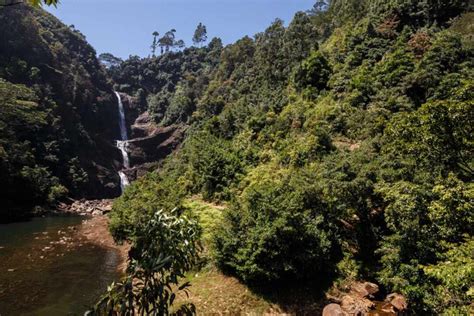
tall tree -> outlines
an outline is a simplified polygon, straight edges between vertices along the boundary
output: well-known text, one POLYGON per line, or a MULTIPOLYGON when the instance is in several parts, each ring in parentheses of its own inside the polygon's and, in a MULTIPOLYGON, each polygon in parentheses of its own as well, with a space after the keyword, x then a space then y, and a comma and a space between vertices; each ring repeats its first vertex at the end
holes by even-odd
POLYGON ((101 53, 98 58, 101 63, 107 68, 116 67, 120 65, 123 61, 121 58, 117 57, 110 53, 101 53))
POLYGON ((163 37, 162 37, 158 40, 160 48, 161 48, 161 53, 165 52, 169 52, 170 48, 173 48, 175 45, 176 44, 175 39, 175 34, 176 30, 175 29, 171 29, 171 30, 166 32, 163 37))
POLYGON ((193 39, 192 39, 194 44, 197 45, 203 45, 201 44, 207 41, 207 30, 206 26, 201 23, 199 23, 194 33, 193 39))
POLYGON ((157 36, 158 38, 159 34, 157 31, 155 31, 152 33, 153 37, 153 41, 151 47, 152 52, 152 56, 155 57, 156 55, 156 49, 158 45, 158 41, 157 36))
POLYGON ((185 43, 181 38, 179 41, 178 39, 175 43, 175 46, 179 48, 180 49, 184 48, 185 47, 185 43))

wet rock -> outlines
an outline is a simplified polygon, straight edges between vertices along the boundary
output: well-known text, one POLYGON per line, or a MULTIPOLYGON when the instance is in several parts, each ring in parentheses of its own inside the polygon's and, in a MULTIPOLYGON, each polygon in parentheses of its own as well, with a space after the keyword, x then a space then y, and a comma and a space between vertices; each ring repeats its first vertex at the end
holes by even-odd
POLYGON ((337 304, 332 303, 324 307, 322 314, 322 316, 347 316, 348 314, 342 310, 341 306, 337 304))

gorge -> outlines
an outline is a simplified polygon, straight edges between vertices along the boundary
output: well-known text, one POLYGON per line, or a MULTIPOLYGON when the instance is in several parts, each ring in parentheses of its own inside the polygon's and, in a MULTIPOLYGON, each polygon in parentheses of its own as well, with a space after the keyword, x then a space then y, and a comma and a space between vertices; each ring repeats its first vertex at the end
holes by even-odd
MULTIPOLYGON (((359 0, 317 1, 312 8, 297 12, 288 23, 276 18, 266 29, 229 44, 217 37, 208 40, 206 26, 200 21, 188 46, 176 30, 146 30, 151 44, 149 55, 120 58, 108 53, 98 54, 74 25, 67 26, 37 4, 57 4, 48 0, 30 0, 34 5, 19 4, 0 8, 0 220, 0 246, 0 314, 54 314, 80 313, 92 306, 96 315, 132 314, 139 309, 145 314, 165 315, 175 310, 183 314, 388 315, 469 315, 474 313, 474 51, 474 13, 471 1, 359 0), (15 306, 17 296, 26 299, 24 305, 15 306), (127 245, 122 250, 115 242, 127 245)), ((109 30, 127 46, 113 19, 99 30, 109 30)))

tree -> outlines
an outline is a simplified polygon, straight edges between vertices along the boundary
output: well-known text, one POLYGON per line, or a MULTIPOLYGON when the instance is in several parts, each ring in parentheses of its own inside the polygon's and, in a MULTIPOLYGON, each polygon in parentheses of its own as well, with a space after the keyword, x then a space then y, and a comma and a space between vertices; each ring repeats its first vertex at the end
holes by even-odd
MULTIPOLYGON (((35 6, 41 6, 44 4, 48 5, 48 6, 52 5, 56 7, 59 2, 59 0, 27 0, 27 4, 28 3, 35 6)), ((4 0, 0 2, 0 7, 5 6, 7 6, 19 4, 26 2, 23 0, 4 0)))
POLYGON ((110 53, 101 53, 98 58, 101 63, 107 68, 118 67, 124 61, 120 58, 115 56, 110 53))
POLYGON ((329 1, 323 0, 318 0, 308 12, 308 13, 312 15, 316 15, 321 13, 327 10, 329 5, 329 1))
POLYGON ((207 30, 206 26, 201 23, 199 23, 194 33, 193 39, 192 39, 194 44, 197 45, 203 45, 201 44, 207 41, 207 30))
POLYGON ((161 49, 161 53, 165 52, 169 52, 170 48, 173 48, 175 45, 175 34, 176 30, 175 29, 171 29, 171 30, 166 32, 163 37, 161 37, 158 41, 159 45, 161 49))
POLYGON ((177 42, 176 40, 175 46, 179 48, 180 49, 184 48, 185 46, 185 42, 182 40, 178 40, 177 42))
POLYGON ((329 63, 320 51, 314 51, 311 56, 302 62, 300 66, 296 70, 294 76, 294 80, 295 86, 298 90, 307 92, 311 95, 317 93, 317 92, 327 88, 327 83, 331 74, 331 69, 329 63))
POLYGON ((158 45, 158 41, 157 38, 159 35, 160 34, 156 31, 155 31, 152 33, 153 37, 153 41, 151 47, 152 52, 152 56, 154 57, 156 56, 155 52, 156 54, 156 49, 158 45))

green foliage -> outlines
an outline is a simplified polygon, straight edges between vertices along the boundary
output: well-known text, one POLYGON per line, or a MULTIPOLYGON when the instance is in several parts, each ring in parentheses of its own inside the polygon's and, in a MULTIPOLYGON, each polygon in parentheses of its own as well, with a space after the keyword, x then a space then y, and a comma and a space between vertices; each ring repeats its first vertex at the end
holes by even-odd
POLYGON ((325 273, 330 272, 337 256, 335 237, 331 231, 331 224, 326 217, 328 209, 318 198, 319 193, 315 187, 306 182, 297 175, 275 170, 271 173, 267 173, 265 169, 257 169, 250 176, 250 183, 226 213, 226 223, 219 231, 216 237, 216 244, 217 258, 222 267, 236 273, 247 282, 278 282, 284 280, 315 279, 324 279, 325 273))
POLYGON ((441 260, 436 264, 424 266, 423 270, 434 286, 433 290, 438 300, 429 302, 432 306, 434 311, 439 314, 450 315, 458 314, 461 315, 467 315, 472 312, 472 302, 474 299, 474 242, 472 237, 457 246, 451 246, 449 250, 443 254, 441 260))
POLYGON ((319 92, 327 88, 327 84, 331 73, 331 69, 327 61, 324 57, 319 51, 315 51, 297 68, 294 76, 295 86, 299 91, 306 95, 312 96, 313 95, 318 95, 319 92))
POLYGON ((54 203, 56 194, 52 193, 53 187, 59 185, 57 178, 53 177, 50 170, 44 166, 45 162, 40 155, 43 151, 40 144, 30 142, 33 136, 44 131, 47 123, 47 112, 38 106, 38 99, 32 90, 23 85, 15 85, 0 79, 0 172, 2 176, 2 182, 0 186, 0 198, 6 205, 0 215, 4 220, 13 215, 8 213, 15 203, 26 204, 39 203, 47 199, 54 203))
POLYGON ((177 184, 169 183, 158 175, 151 173, 145 177, 131 184, 120 198, 116 199, 114 203, 109 227, 112 234, 117 241, 123 241, 133 239, 141 233, 140 229, 143 222, 153 214, 158 209, 172 209, 177 207, 177 211, 182 210, 181 203, 183 193, 177 184))
POLYGON ((201 23, 199 23, 194 33, 192 40, 195 45, 198 45, 203 43, 207 41, 207 30, 206 26, 201 23))
POLYGON ((49 6, 52 5, 56 7, 59 1, 57 0, 28 0, 29 3, 35 6, 39 6, 43 5, 43 3, 49 6))
POLYGON ((110 117, 116 117, 116 108, 111 87, 92 47, 86 43, 83 35, 72 27, 67 27, 44 10, 25 5, 3 7, 0 11, 0 22, 3 31, 0 43, 0 149, 0 167, 3 181, 0 190, 0 198, 6 207, 2 209, 1 221, 25 215, 35 206, 51 206, 66 195, 73 198, 114 196, 119 193, 118 178, 113 171, 114 147, 110 141, 116 137, 116 128, 110 125, 110 117))
MULTIPOLYGON (((117 204, 122 210, 115 223, 127 235, 126 227, 131 227, 157 191, 159 198, 149 204, 166 203, 178 205, 184 198, 199 194, 207 201, 225 201, 229 206, 217 225, 208 217, 218 216, 203 206, 188 202, 187 214, 195 214, 207 227, 206 240, 213 240, 213 256, 218 265, 246 282, 263 285, 332 278, 338 281, 375 278, 390 292, 399 291, 408 298, 411 311, 417 314, 468 314, 472 291, 472 261, 469 255, 473 230, 472 186, 473 174, 473 65, 472 42, 466 30, 471 28, 471 13, 460 14, 468 9, 467 1, 355 0, 319 1, 311 12, 298 12, 287 28, 278 18, 263 32, 224 47, 218 42, 199 49, 194 48, 149 59, 131 58, 123 63, 118 74, 112 73, 118 85, 135 92, 142 86, 148 99, 148 109, 162 125, 189 124, 188 134, 181 151, 163 163, 156 177, 139 181, 117 204)), ((26 70, 18 63, 18 72, 26 70)))
POLYGON ((202 242, 204 247, 208 248, 212 247, 212 243, 214 234, 217 229, 222 225, 223 217, 223 211, 224 207, 219 205, 214 205, 201 200, 195 197, 193 197, 183 202, 183 205, 186 210, 185 214, 190 213, 192 216, 196 217, 202 229, 202 242))
POLYGON ((192 171, 191 177, 193 181, 194 190, 202 193, 205 199, 224 198, 229 194, 229 189, 234 182, 238 179, 238 175, 242 170, 242 164, 237 153, 229 147, 229 142, 221 139, 207 132, 203 132, 194 136, 191 140, 189 155, 190 166, 192 171))
POLYGON ((168 214, 160 210, 139 223, 138 233, 132 240, 132 245, 129 255, 129 262, 126 273, 126 277, 122 280, 109 286, 107 293, 102 297, 95 307, 94 314, 99 315, 133 315, 137 313, 141 315, 190 315, 195 314, 195 307, 191 304, 182 305, 177 307, 173 306, 176 298, 182 291, 186 294, 191 283, 180 284, 180 279, 185 277, 185 273, 191 269, 197 260, 199 249, 200 228, 196 222, 188 219, 184 216, 177 216, 175 210, 168 214))

